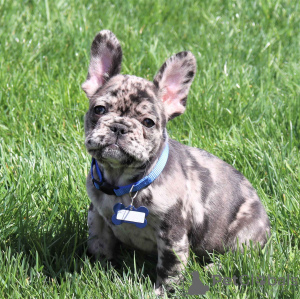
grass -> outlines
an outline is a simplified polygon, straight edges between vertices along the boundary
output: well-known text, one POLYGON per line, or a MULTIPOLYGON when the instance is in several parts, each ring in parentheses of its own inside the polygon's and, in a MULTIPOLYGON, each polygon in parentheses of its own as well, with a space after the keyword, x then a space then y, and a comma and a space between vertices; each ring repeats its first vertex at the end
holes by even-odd
POLYGON ((126 1, 32 0, 24 1, 0 0, 0 102, 2 111, 0 119, 0 298, 154 298, 152 290, 155 273, 154 258, 122 249, 119 257, 125 264, 113 269, 106 265, 90 262, 86 255, 87 224, 86 219, 89 202, 85 189, 85 177, 89 168, 90 159, 84 148, 83 116, 89 104, 80 87, 86 76, 89 57, 89 48, 95 34, 102 29, 110 29, 117 35, 123 47, 124 59, 122 72, 152 79, 161 64, 171 55, 182 50, 191 50, 197 58, 198 71, 188 99, 188 108, 185 114, 169 123, 168 127, 171 137, 189 145, 203 148, 233 165, 245 175, 257 190, 267 210, 272 226, 272 238, 263 254, 249 249, 245 254, 231 253, 211 258, 222 267, 205 272, 192 252, 185 274, 185 279, 169 297, 182 298, 186 295, 194 271, 198 271, 202 281, 211 287, 205 298, 300 298, 299 286, 263 285, 243 286, 212 284, 212 275, 231 277, 245 275, 300 278, 300 188, 300 84, 300 10, 298 1, 245 1, 220 1, 214 0, 165 2, 160 0, 146 1, 130 0, 126 1))

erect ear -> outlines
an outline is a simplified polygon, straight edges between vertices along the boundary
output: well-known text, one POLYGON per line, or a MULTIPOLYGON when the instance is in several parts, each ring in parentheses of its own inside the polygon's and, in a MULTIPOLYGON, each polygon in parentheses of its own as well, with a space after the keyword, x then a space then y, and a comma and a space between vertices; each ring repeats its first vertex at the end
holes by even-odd
POLYGON ((187 96, 196 71, 196 60, 191 52, 183 51, 185 52, 180 52, 174 55, 165 62, 160 69, 154 78, 154 85, 158 88, 159 92, 159 98, 163 101, 166 113, 169 120, 181 114, 185 111, 187 96))
POLYGON ((120 73, 121 68, 122 56, 122 52, 120 44, 117 38, 111 31, 107 30, 101 30, 95 37, 91 46, 91 54, 90 63, 88 71, 87 80, 82 84, 82 88, 88 96, 92 96, 97 90, 100 87, 113 76, 120 73))

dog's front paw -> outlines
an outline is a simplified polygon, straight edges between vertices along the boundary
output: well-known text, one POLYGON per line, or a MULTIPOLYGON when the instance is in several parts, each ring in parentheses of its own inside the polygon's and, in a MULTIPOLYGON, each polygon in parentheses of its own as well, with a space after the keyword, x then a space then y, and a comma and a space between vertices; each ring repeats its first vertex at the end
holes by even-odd
POLYGON ((164 290, 162 286, 157 286, 159 287, 155 287, 155 295, 161 297, 165 294, 164 290))

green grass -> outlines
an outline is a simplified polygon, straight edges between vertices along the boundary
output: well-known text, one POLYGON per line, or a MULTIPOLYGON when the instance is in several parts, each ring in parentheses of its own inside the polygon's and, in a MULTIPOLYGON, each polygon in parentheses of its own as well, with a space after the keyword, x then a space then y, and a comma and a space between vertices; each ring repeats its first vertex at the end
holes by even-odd
POLYGON ((85 189, 85 177, 89 169, 90 158, 84 148, 83 116, 88 107, 88 102, 80 87, 87 74, 90 45, 95 34, 102 29, 110 29, 117 35, 123 48, 124 58, 122 73, 128 73, 152 79, 161 64, 171 55, 182 50, 191 50, 197 58, 198 71, 191 89, 186 113, 168 125, 171 137, 186 144, 203 148, 233 165, 245 175, 257 190, 267 210, 272 226, 272 237, 266 253, 248 250, 245 254, 233 253, 212 257, 217 263, 221 263, 221 269, 204 270, 192 253, 185 274, 186 280, 169 297, 183 298, 190 284, 193 271, 198 271, 202 281, 210 285, 210 291, 206 293, 206 298, 300 298, 299 286, 256 286, 212 285, 211 275, 217 274, 229 277, 245 275, 260 275, 278 277, 300 277, 300 188, 300 10, 298 1, 228 1, 139 1, 135 0, 99 1, 60 0, 26 1, 0 0, 0 281, 0 298, 154 298, 152 287, 155 277, 155 262, 152 257, 121 249, 120 258, 126 263, 113 270, 108 266, 90 262, 86 255, 87 226, 86 221, 89 202, 85 189))

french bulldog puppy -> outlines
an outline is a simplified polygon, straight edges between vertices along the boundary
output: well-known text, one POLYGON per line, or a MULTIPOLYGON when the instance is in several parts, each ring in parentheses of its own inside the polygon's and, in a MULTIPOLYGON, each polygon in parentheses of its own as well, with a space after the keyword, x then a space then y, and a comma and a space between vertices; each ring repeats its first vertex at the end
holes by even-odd
POLYGON ((112 32, 104 30, 96 35, 91 47, 91 56, 87 79, 81 86, 89 99, 89 109, 85 116, 85 143, 88 153, 96 160, 91 172, 87 177, 87 191, 91 201, 88 216, 89 235, 88 246, 89 252, 97 257, 114 258, 114 249, 118 241, 140 250, 158 255, 156 293, 161 294, 163 285, 167 288, 178 280, 188 258, 190 247, 199 257, 214 251, 221 253, 237 249, 237 239, 241 248, 243 243, 249 245, 249 240, 264 246, 270 233, 270 223, 264 208, 256 192, 247 179, 238 171, 223 161, 204 150, 183 145, 169 138, 166 129, 167 122, 185 111, 188 93, 196 71, 196 59, 190 52, 180 52, 170 58, 163 64, 152 82, 135 76, 120 74, 122 55, 120 43, 112 32), (142 206, 148 208, 147 225, 141 229, 133 223, 125 222, 119 225, 113 224, 114 206, 121 202, 126 208, 132 204, 136 209, 142 206), (168 145, 168 154, 166 163, 157 177, 146 186, 137 191, 131 188, 130 192, 117 196, 113 190, 129 185, 134 187, 136 183, 149 175, 158 164, 168 145))

